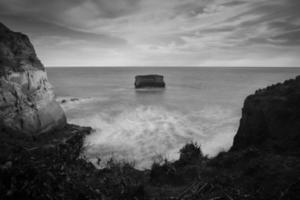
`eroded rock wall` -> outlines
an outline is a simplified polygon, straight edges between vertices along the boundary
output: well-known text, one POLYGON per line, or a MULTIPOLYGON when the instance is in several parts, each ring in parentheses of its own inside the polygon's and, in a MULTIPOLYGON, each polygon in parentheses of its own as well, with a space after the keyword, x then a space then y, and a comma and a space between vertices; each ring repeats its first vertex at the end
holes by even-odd
POLYGON ((48 81, 46 72, 44 67, 37 57, 34 49, 27 36, 23 34, 14 32, 10 30, 2 24, 0 22, 0 124, 1 130, 9 131, 28 134, 37 134, 50 131, 54 129, 58 129, 64 127, 66 123, 66 117, 61 107, 55 100, 55 96, 51 85, 48 81))
POLYGON ((290 80, 256 91, 256 93, 247 97, 242 110, 242 116, 239 128, 234 140, 233 146, 231 150, 240 150, 250 146, 254 146, 268 150, 283 152, 299 152, 300 148, 300 75, 295 79, 290 80))

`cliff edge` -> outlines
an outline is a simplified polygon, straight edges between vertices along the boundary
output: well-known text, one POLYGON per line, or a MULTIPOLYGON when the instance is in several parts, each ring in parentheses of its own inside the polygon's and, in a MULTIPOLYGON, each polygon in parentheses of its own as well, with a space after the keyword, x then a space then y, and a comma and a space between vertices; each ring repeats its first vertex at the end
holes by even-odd
POLYGON ((240 121, 240 125, 237 133, 234 139, 234 142, 231 151, 240 150, 250 146, 254 146, 266 150, 281 152, 300 152, 300 95, 300 75, 294 79, 290 80, 270 86, 264 89, 257 90, 254 94, 247 97, 242 110, 242 117, 240 121))
POLYGON ((22 133, 31 135, 46 132, 64 127, 66 123, 66 117, 60 105, 56 102, 52 87, 48 81, 46 72, 44 67, 40 60, 37 57, 34 49, 28 37, 24 34, 11 31, 7 27, 0 23, 0 127, 2 131, 6 131, 18 133, 22 133))

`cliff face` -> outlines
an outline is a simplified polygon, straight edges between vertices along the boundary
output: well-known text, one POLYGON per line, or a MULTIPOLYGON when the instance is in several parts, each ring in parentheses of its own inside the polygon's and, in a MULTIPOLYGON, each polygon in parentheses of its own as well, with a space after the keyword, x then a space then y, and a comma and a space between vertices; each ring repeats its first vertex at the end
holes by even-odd
POLYGON ((62 109, 55 100, 51 84, 48 81, 46 72, 43 65, 37 57, 34 49, 27 36, 23 34, 14 32, 10 30, 2 24, 0 22, 0 126, 1 130, 9 131, 28 134, 37 134, 50 131, 54 129, 58 129, 64 127, 66 123, 66 118, 62 109))
POLYGON ((244 103, 244 106, 242 110, 242 117, 240 122, 240 126, 234 140, 233 146, 231 150, 240 150, 249 146, 253 146, 268 150, 274 150, 280 152, 299 152, 300 148, 300 75, 295 79, 286 81, 283 83, 277 84, 258 91, 254 94, 247 97, 244 103))

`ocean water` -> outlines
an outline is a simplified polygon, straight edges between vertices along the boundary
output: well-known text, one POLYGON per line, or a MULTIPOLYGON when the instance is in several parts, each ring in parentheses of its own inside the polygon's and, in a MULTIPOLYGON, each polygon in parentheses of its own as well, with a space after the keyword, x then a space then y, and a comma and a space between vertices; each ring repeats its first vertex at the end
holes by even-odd
POLYGON ((47 68, 49 78, 54 87, 58 102, 66 98, 66 103, 61 104, 67 116, 69 122, 85 126, 91 126, 94 130, 92 134, 85 138, 85 156, 96 165, 97 159, 101 159, 99 167, 103 167, 108 159, 112 158, 116 160, 134 162, 136 167, 140 169, 149 168, 153 162, 163 157, 172 160, 179 158, 179 149, 189 142, 196 142, 201 146, 203 153, 209 156, 215 156, 218 152, 228 150, 232 144, 233 138, 237 131, 244 99, 256 90, 281 81, 292 78, 300 74, 300 68, 203 68, 181 67, 173 68, 159 67, 146 67, 92 68, 83 67, 79 68, 47 68), (166 90, 144 90, 138 91, 134 89, 134 76, 144 74, 160 74, 165 76, 166 90), (79 99, 71 102, 70 98, 79 99))

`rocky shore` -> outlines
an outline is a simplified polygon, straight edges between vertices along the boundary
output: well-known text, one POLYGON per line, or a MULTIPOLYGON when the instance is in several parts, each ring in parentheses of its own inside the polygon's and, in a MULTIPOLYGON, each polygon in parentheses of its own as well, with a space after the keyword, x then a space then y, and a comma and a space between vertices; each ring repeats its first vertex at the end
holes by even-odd
POLYGON ((26 35, 12 31, 0 23, 0 124, 2 131, 6 130, 12 132, 30 135, 35 135, 51 131, 56 129, 60 129, 64 127, 66 123, 66 118, 62 109, 56 101, 51 85, 48 81, 46 72, 44 66, 37 57, 34 48, 26 35))
POLYGON ((101 199, 118 199, 122 200, 143 199, 184 199, 191 200, 195 199, 212 200, 284 200, 297 199, 300 195, 300 138, 299 134, 300 126, 300 77, 259 90, 245 100, 239 129, 234 139, 234 144, 229 152, 223 152, 214 158, 208 159, 201 151, 201 147, 193 143, 189 143, 180 150, 180 159, 172 163, 166 160, 159 163, 154 163, 150 170, 138 171, 129 163, 121 163, 111 160, 107 163, 107 169, 97 169, 82 156, 84 137, 91 132, 91 128, 67 124, 65 116, 59 104, 55 102, 53 93, 44 68, 36 56, 33 48, 27 36, 11 31, 0 23, 0 131, 0 199, 64 199, 68 200, 101 199))

